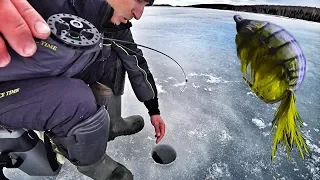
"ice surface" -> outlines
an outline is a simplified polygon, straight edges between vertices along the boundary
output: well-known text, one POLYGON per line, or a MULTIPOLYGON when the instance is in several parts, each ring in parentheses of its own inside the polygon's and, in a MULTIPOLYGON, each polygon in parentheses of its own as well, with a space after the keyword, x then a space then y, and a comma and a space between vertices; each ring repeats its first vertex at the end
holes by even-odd
MULTIPOLYGON (((159 93, 160 110, 167 127, 166 134, 161 144, 169 144, 177 151, 177 160, 169 166, 162 166, 155 163, 152 159, 150 153, 155 146, 154 129, 150 122, 150 118, 144 105, 136 99, 130 85, 127 81, 123 98, 123 117, 138 113, 145 118, 145 128, 136 135, 117 138, 108 144, 107 152, 113 158, 123 164, 133 172, 136 180, 154 180, 158 179, 171 180, 247 179, 251 180, 268 179, 284 179, 288 180, 305 179, 320 180, 320 138, 319 134, 320 124, 320 91, 318 91, 320 82, 320 50, 320 24, 298 20, 257 14, 207 9, 183 8, 147 7, 141 21, 134 21, 133 34, 136 42, 145 45, 152 47, 165 53, 176 59, 185 70, 189 80, 183 93, 179 93, 183 87, 184 77, 182 71, 174 62, 164 56, 148 50, 143 50, 149 66, 156 80, 159 93), (252 93, 242 79, 234 41, 236 31, 233 19, 234 14, 239 14, 243 17, 271 21, 284 27, 294 35, 303 49, 307 59, 307 76, 301 87, 297 92, 297 99, 296 103, 301 117, 304 123, 303 132, 311 149, 311 155, 302 161, 295 147, 291 157, 289 161, 281 146, 277 152, 275 162, 271 163, 271 147, 273 135, 270 131, 272 118, 278 104, 265 104, 252 93)), ((85 180, 89 179, 77 172, 76 168, 67 161, 59 175, 55 177, 30 177, 18 170, 6 169, 5 173, 13 180, 55 180, 85 180)))

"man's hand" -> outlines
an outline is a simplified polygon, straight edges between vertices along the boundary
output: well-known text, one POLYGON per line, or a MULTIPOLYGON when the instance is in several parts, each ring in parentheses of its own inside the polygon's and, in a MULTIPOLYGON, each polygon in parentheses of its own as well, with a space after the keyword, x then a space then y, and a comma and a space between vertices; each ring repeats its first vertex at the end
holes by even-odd
POLYGON ((155 129, 155 133, 156 133, 155 137, 157 138, 156 140, 156 144, 158 144, 161 140, 165 134, 165 124, 160 115, 152 115, 151 118, 151 122, 155 129))
POLYGON ((3 67, 9 64, 11 58, 7 51, 6 45, 3 38, 7 40, 9 44, 16 52, 22 56, 27 57, 32 56, 35 52, 37 47, 33 38, 33 36, 42 39, 46 39, 50 34, 50 29, 44 20, 29 3, 25 0, 0 0, 0 63, 0 67, 3 67))

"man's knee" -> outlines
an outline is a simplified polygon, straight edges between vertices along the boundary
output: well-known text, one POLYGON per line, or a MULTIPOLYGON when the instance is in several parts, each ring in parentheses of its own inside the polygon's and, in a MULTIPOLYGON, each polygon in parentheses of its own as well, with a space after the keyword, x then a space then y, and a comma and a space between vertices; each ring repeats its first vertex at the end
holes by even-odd
POLYGON ((58 97, 49 97, 45 103, 52 104, 51 108, 48 109, 48 113, 44 110, 45 115, 50 117, 48 120, 47 129, 52 130, 56 134, 62 136, 67 134, 71 128, 86 119, 92 115, 97 112, 98 107, 94 96, 90 88, 82 80, 67 78, 61 78, 51 83, 52 89, 52 94, 58 97))
POLYGON ((57 90, 61 92, 61 96, 55 102, 59 108, 55 111, 59 111, 56 118, 50 123, 52 127, 51 131, 52 133, 52 140, 56 143, 63 155, 69 159, 74 164, 78 166, 84 166, 93 164, 102 157, 106 150, 107 142, 109 134, 109 115, 104 106, 98 106, 92 91, 88 85, 81 80, 75 79, 65 79, 62 81, 53 83, 53 85, 57 90))
POLYGON ((80 123, 76 125, 70 130, 66 136, 62 137, 57 136, 53 134, 52 140, 58 147, 64 156, 68 159, 75 165, 80 166, 87 166, 93 164, 99 160, 105 153, 109 134, 109 129, 110 123, 109 116, 104 106, 101 106, 99 110, 94 114, 80 123))

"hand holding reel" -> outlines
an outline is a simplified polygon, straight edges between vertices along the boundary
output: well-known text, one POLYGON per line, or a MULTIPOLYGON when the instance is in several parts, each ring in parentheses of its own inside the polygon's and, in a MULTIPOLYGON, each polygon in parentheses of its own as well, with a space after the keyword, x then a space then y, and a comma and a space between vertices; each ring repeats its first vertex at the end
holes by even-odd
MULTIPOLYGON (((0 123, 0 179, 7 179, 4 175, 2 171, 4 167, 9 168, 18 168, 30 176, 54 176, 58 174, 61 168, 61 164, 58 163, 52 148, 52 145, 46 134, 43 141, 39 138, 34 131, 23 129, 10 129, 3 128, 0 123)), ((56 14, 51 16, 50 16, 47 22, 51 30, 51 38, 62 44, 71 48, 82 49, 90 49, 94 47, 102 41, 101 35, 92 23, 82 18, 69 14, 56 14)), ((102 42, 100 46, 102 47, 102 42)))

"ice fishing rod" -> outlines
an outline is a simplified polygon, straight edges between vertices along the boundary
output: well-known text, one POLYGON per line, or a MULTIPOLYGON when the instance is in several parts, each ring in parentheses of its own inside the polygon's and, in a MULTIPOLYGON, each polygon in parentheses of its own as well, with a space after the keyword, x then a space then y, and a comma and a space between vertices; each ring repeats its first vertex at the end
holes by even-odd
MULTIPOLYGON (((143 45, 127 41, 121 40, 110 38, 103 37, 103 38, 101 39, 106 40, 122 43, 125 43, 133 45, 135 45, 151 50, 161 54, 169 58, 175 62, 180 68, 182 71, 185 77, 185 81, 184 88, 182 89, 180 94, 185 90, 186 84, 188 81, 186 74, 184 70, 180 64, 174 59, 168 55, 160 51, 150 47, 143 45)), ((143 57, 143 56, 127 47, 122 44, 116 44, 119 45, 123 48, 141 57, 143 57)))

